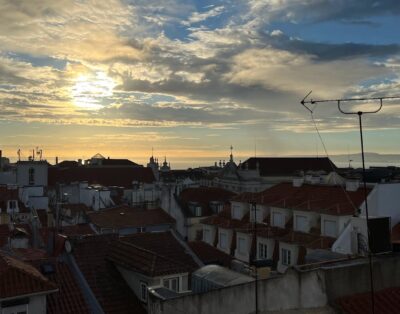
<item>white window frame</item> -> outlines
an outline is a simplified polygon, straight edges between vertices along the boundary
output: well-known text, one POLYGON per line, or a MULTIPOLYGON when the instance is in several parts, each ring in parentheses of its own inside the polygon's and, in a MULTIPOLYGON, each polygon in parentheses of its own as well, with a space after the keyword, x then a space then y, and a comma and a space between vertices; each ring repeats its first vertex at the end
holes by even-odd
POLYGON ((236 205, 233 206, 232 218, 235 219, 239 219, 239 220, 243 217, 240 217, 242 213, 242 208, 240 206, 236 205))
POLYGON ((179 292, 180 286, 180 278, 178 277, 170 277, 172 278, 167 278, 163 279, 163 286, 172 291, 179 292), (174 281, 176 284, 174 289, 173 285, 174 281))
POLYGON ((195 209, 195 216, 197 217, 201 217, 202 215, 202 207, 200 206, 196 206, 195 209))
POLYGON ((219 247, 223 249, 227 249, 228 243, 228 237, 226 233, 224 232, 220 232, 219 235, 219 247), (224 242, 223 244, 222 238, 224 238, 224 242))
POLYGON ((308 217, 305 215, 296 215, 295 218, 295 230, 303 232, 307 232, 307 227, 308 217), (304 219, 304 224, 305 225, 301 226, 305 228, 300 228, 299 223, 299 218, 304 219))
POLYGON ((281 228, 285 227, 285 216, 284 214, 280 212, 274 211, 272 214, 272 225, 274 226, 281 227, 281 228), (280 217, 280 218, 277 222, 277 218, 280 217), (278 222, 280 223, 277 223, 278 222))
POLYGON ((246 238, 240 237, 238 237, 238 252, 241 254, 246 254, 246 247, 247 249, 246 241, 247 243, 246 238))
POLYGON ((205 228, 204 230, 203 228, 203 241, 207 243, 210 243, 211 241, 211 231, 209 229, 205 228))
POLYGON ((268 257, 268 245, 264 243, 260 242, 258 244, 258 259, 263 260, 267 259, 268 257))
POLYGON ((337 237, 337 221, 329 219, 324 219, 323 224, 324 222, 324 235, 326 236, 333 237, 337 237), (334 234, 330 234, 327 232, 328 228, 326 228, 326 224, 327 222, 330 223, 334 223, 335 227, 334 230, 334 234))
POLYGON ((282 261, 282 265, 286 265, 287 266, 291 265, 291 251, 292 250, 283 248, 281 249, 282 261))

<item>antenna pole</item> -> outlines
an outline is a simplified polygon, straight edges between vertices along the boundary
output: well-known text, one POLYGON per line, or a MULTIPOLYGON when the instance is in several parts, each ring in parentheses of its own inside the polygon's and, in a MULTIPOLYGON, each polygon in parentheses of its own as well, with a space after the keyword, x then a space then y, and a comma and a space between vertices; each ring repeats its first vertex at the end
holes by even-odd
POLYGON ((370 225, 369 219, 368 202, 367 198, 368 194, 367 192, 366 177, 365 162, 364 149, 364 145, 362 125, 362 117, 363 111, 357 112, 359 119, 359 128, 360 132, 361 150, 362 161, 363 179, 364 200, 366 212, 367 228, 368 252, 369 265, 370 279, 370 288, 372 307, 372 314, 376 313, 375 312, 375 307, 374 288, 373 274, 372 255, 371 248, 370 225))
POLYGON ((362 164, 363 172, 363 177, 364 199, 366 216, 367 228, 368 251, 369 269, 371 300, 372 314, 375 314, 374 282, 373 277, 372 253, 371 248, 370 226, 368 207, 368 202, 367 197, 368 197, 366 181, 365 159, 364 150, 364 144, 362 122, 362 114, 371 114, 378 113, 382 108, 383 104, 383 100, 390 99, 400 99, 400 96, 381 97, 359 98, 355 98, 324 100, 306 100, 308 96, 313 92, 311 91, 300 101, 301 105, 305 107, 309 111, 312 116, 314 111, 315 107, 312 109, 305 104, 314 104, 328 102, 337 102, 337 106, 339 111, 343 114, 350 115, 358 115, 361 147, 362 164), (341 106, 343 102, 348 102, 367 101, 370 100, 379 100, 379 106, 376 110, 366 111, 348 111, 344 110, 341 106))

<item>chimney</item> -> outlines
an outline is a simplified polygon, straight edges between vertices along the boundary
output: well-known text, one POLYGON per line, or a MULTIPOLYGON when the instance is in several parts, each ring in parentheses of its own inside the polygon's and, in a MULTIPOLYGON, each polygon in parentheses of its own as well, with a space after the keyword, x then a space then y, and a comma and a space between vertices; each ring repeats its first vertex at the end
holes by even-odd
POLYGON ((58 165, 58 157, 57 155, 55 161, 56 165, 58 165))
POLYGON ((358 190, 359 186, 359 182, 360 181, 352 179, 354 180, 347 180, 346 183, 346 191, 350 191, 354 192, 358 190))
POLYGON ((300 187, 302 186, 304 182, 304 178, 302 177, 296 177, 298 178, 293 178, 293 187, 300 187))

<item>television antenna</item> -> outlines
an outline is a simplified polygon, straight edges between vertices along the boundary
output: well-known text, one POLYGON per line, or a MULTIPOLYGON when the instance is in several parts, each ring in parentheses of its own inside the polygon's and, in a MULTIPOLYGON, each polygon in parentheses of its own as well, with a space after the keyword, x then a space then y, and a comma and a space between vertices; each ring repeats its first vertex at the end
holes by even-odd
POLYGON ((330 99, 322 100, 312 100, 314 99, 306 100, 311 95, 312 91, 311 91, 300 101, 301 105, 305 107, 310 113, 312 117, 316 106, 319 102, 320 103, 336 102, 338 109, 342 114, 349 115, 357 115, 359 122, 360 142, 361 146, 362 166, 364 197, 365 208, 367 224, 367 231, 368 253, 369 262, 370 282, 371 295, 372 307, 372 313, 375 314, 375 305, 374 290, 373 273, 372 258, 371 245, 370 228, 367 195, 366 175, 365 164, 364 147, 362 117, 365 114, 373 114, 377 113, 382 110, 384 100, 400 99, 400 96, 377 97, 355 98, 330 99), (342 106, 344 102, 351 102, 370 101, 374 100, 379 101, 379 104, 375 110, 363 111, 350 111, 344 110, 342 106), (315 105, 312 109, 308 105, 315 105))

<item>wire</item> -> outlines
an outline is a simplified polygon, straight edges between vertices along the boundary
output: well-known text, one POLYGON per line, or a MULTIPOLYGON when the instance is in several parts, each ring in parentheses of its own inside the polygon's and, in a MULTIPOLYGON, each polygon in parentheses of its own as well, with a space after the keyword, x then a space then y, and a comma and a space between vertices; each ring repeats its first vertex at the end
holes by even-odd
MULTIPOLYGON (((317 106, 317 104, 316 102, 314 107, 310 112, 311 119, 315 128, 315 129, 323 147, 326 156, 330 161, 330 157, 327 149, 321 134, 318 128, 317 122, 315 120, 314 116, 314 112, 317 106)), ((358 211, 358 209, 355 205, 353 201, 351 199, 345 188, 341 185, 343 184, 338 184, 342 189, 348 201, 355 211, 358 211)), ((333 172, 337 172, 336 171, 333 166, 332 162, 329 163, 331 167, 333 172)))

